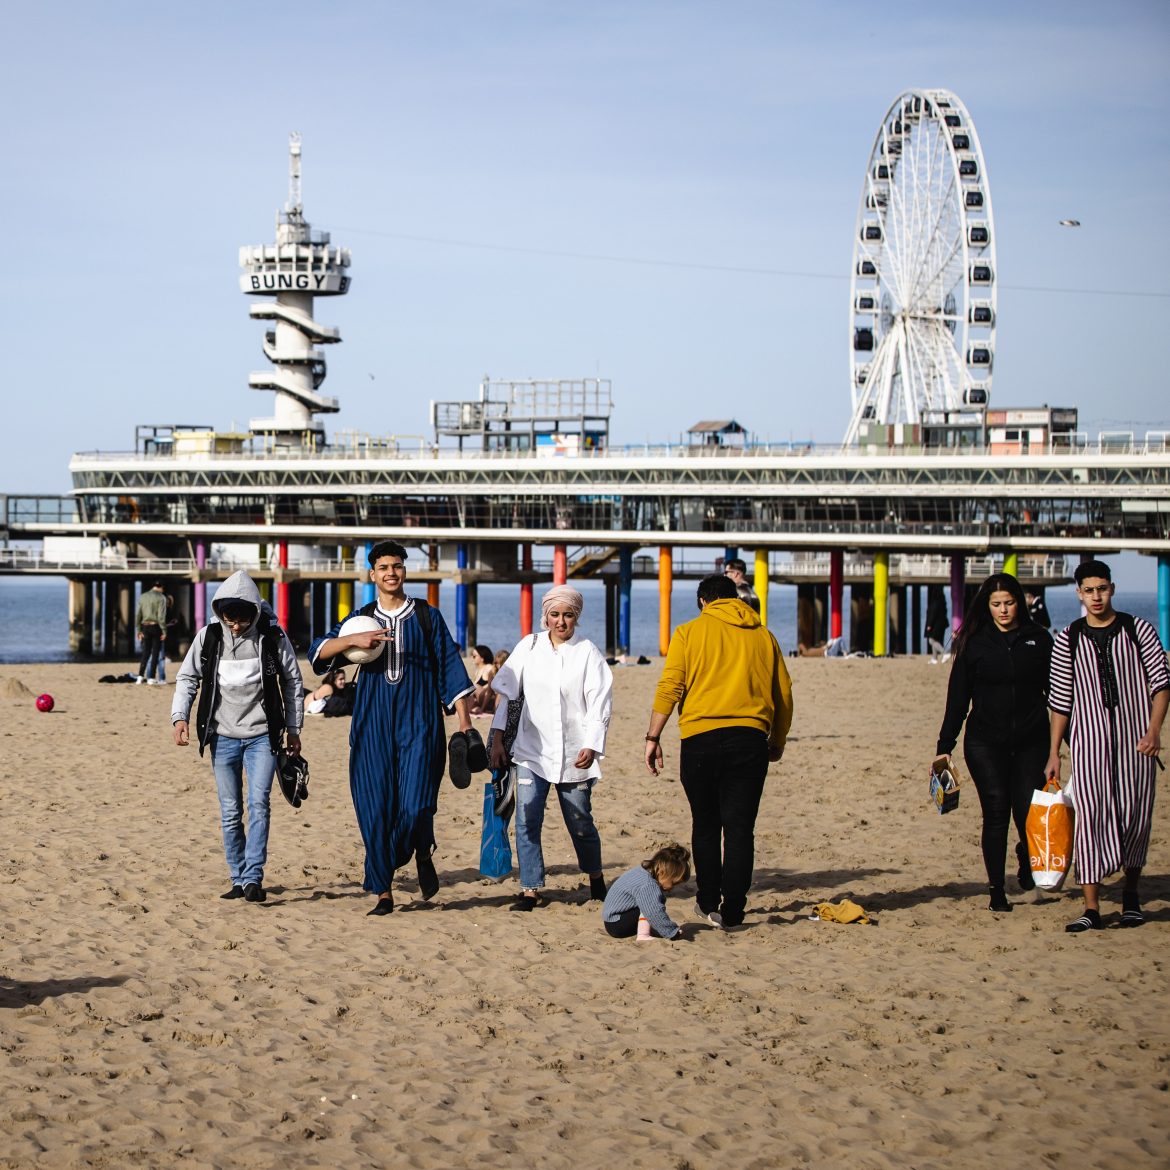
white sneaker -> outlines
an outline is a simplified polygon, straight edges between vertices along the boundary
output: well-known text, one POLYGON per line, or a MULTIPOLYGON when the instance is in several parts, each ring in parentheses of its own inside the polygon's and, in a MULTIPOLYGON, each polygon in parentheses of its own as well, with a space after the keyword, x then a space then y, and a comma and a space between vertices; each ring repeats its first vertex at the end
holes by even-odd
POLYGON ((694 915, 699 920, 707 923, 718 930, 724 930, 725 928, 722 918, 718 911, 705 912, 696 901, 693 908, 694 915))
POLYGON ((156 686, 161 685, 157 679, 147 679, 146 681, 148 686, 156 686))
POLYGON ((135 677, 135 685, 143 685, 146 681, 144 676, 139 675, 135 677))

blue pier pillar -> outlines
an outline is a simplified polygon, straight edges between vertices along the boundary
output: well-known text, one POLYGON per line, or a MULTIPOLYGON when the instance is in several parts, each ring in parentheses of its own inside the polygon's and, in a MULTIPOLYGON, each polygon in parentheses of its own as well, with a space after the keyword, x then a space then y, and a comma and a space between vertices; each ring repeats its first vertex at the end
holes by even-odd
POLYGON ((735 546, 727 546, 724 551, 724 556, 721 568, 725 569, 728 562, 739 558, 739 549, 735 546))
MULTIPOLYGON (((467 636, 468 630, 468 588, 460 579, 456 585, 455 592, 455 621, 456 627, 455 640, 461 651, 466 651, 468 644, 467 636)), ((457 546, 457 569, 461 571, 468 568, 468 545, 460 542, 457 546)))
POLYGON ((1157 599, 1159 634, 1163 648, 1170 647, 1170 555, 1161 553, 1158 557, 1157 574, 1157 599))
POLYGON ((356 546, 354 552, 355 565, 359 573, 366 578, 361 588, 360 595, 360 606, 364 606, 376 600, 376 587, 368 575, 368 556, 370 545, 363 543, 356 546))
POLYGON ((619 556, 619 583, 617 651, 619 655, 630 655, 631 601, 632 597, 632 564, 634 549, 629 546, 622 546, 619 556))

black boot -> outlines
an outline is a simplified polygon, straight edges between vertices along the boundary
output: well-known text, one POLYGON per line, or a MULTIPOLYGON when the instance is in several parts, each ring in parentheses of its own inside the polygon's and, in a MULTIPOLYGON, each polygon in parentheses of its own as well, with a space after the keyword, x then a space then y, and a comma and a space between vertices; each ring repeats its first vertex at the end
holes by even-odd
POLYGON ((989 887, 990 898, 988 910, 999 913, 1011 912, 1013 908, 1006 898, 1004 887, 1001 885, 989 887))
POLYGON ((1029 848, 1025 843, 1019 842, 1016 848, 1017 856, 1019 864, 1017 878, 1021 890, 1027 892, 1035 889, 1035 882, 1031 869, 1029 848))

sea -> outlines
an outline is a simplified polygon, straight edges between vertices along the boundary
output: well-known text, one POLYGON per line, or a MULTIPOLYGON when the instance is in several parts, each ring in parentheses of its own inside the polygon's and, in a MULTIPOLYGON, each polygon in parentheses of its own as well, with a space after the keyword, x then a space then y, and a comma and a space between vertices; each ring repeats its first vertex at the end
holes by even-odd
MULTIPOLYGON (((64 578, 32 579, 0 578, 0 663, 17 664, 82 662, 90 659, 70 651, 68 633, 68 586, 64 578)), ((494 650, 511 649, 520 638, 518 585, 480 585, 479 591, 477 642, 494 650)), ((657 656, 659 648, 658 591, 657 581, 636 581, 632 583, 630 656, 657 656)), ((786 651, 796 647, 796 587, 771 585, 768 602, 768 625, 786 651)), ((577 584, 586 599, 579 629, 600 647, 605 647, 605 615, 604 584, 588 581, 577 584)), ((1080 607, 1072 586, 1048 589, 1045 599, 1056 630, 1080 616, 1080 607)), ((1117 607, 1149 620, 1157 629, 1157 596, 1153 592, 1126 593, 1120 583, 1116 601, 1117 607)), ((671 599, 671 625, 677 625, 696 616, 695 581, 676 582, 671 599)), ((440 608, 450 628, 454 630, 454 586, 444 585, 440 594, 440 608)), ((846 593, 845 634, 849 635, 849 607, 846 593)), ((537 619, 541 586, 534 587, 537 619)), ((425 596, 423 588, 411 589, 407 590, 425 596)))

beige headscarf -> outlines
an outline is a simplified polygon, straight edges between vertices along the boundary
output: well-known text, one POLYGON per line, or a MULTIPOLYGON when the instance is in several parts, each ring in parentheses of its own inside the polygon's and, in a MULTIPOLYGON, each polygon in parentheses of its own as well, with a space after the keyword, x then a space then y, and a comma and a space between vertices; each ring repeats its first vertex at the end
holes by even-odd
POLYGON ((548 629, 548 612, 554 607, 573 610, 578 619, 583 609, 583 597, 580 592, 566 585, 555 585, 544 594, 541 603, 542 618, 541 623, 543 629, 548 629))

